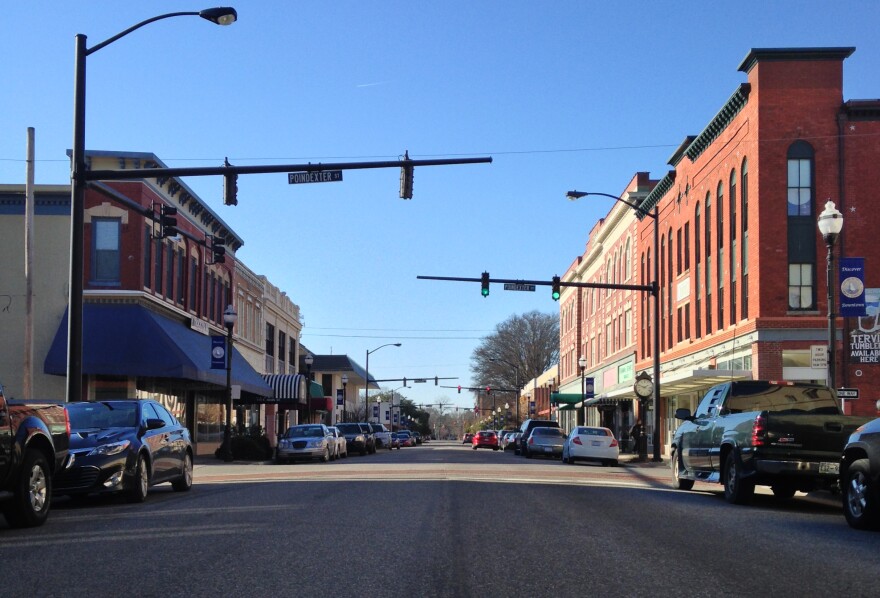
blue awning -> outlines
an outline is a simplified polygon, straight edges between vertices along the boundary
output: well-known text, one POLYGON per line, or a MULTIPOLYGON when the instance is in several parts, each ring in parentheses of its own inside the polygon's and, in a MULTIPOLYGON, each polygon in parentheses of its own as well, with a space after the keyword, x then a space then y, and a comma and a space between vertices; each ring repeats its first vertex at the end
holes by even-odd
MULTIPOLYGON (((83 305, 83 350, 82 369, 84 374, 95 375, 130 376, 184 379, 205 382, 226 387, 226 374, 224 369, 211 369, 211 337, 192 330, 185 325, 137 304, 87 304, 83 305)), ((237 350, 233 348, 231 375, 232 384, 241 386, 242 391, 261 396, 273 396, 273 390, 251 366, 237 350)), ((68 318, 65 312, 44 363, 44 373, 66 376, 68 318)))

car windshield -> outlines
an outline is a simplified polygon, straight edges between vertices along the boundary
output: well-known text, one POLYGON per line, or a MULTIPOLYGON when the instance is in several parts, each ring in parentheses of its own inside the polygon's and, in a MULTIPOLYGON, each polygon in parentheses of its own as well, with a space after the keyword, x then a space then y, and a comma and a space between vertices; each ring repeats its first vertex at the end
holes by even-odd
POLYGON ((582 427, 577 429, 576 434, 580 435, 601 436, 608 436, 608 431, 602 428, 586 428, 582 427))
POLYGON ((324 433, 322 428, 318 426, 295 426, 288 429, 286 436, 290 438, 317 437, 323 437, 324 433))
POLYGON ((67 405, 70 422, 71 430, 88 429, 103 429, 123 427, 136 427, 138 423, 138 404, 134 401, 128 402, 81 402, 67 405))
POLYGON ((340 424, 336 427, 344 434, 357 434, 361 433, 360 425, 356 424, 340 424))

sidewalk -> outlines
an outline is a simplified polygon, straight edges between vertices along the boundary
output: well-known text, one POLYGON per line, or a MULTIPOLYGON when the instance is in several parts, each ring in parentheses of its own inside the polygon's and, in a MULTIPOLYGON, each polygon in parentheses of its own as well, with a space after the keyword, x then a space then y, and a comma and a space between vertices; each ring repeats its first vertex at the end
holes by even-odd
POLYGON ((665 468, 669 467, 668 460, 654 461, 649 453, 646 460, 640 460, 638 454, 628 453, 621 453, 619 456, 618 461, 621 465, 627 467, 650 468, 665 468))

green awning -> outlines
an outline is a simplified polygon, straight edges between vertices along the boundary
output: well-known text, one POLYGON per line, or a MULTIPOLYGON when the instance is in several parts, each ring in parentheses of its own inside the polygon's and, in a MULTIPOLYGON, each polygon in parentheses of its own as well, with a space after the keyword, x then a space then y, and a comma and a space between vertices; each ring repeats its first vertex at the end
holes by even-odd
POLYGON ((324 398, 324 393, 323 386, 319 383, 314 381, 310 381, 309 392, 309 398, 324 398))
POLYGON ((558 407, 558 411, 563 411, 572 410, 576 409, 574 404, 563 404, 558 407))
POLYGON ((551 393, 550 398, 550 403, 554 405, 562 404, 573 405, 578 403, 584 400, 584 396, 582 394, 564 393, 557 393, 551 393))

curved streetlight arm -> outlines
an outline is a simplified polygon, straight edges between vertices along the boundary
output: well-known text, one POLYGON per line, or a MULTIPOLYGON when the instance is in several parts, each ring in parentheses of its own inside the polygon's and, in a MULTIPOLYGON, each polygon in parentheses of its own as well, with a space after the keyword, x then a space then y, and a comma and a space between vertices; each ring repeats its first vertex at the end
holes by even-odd
POLYGON ((623 199, 615 195, 598 192, 590 192, 570 191, 566 193, 566 198, 572 201, 591 195, 606 197, 625 204, 633 209, 640 214, 640 215, 657 219, 657 214, 645 210, 638 205, 623 199))
POLYGON ((181 16, 199 16, 220 25, 229 25, 237 20, 237 13, 234 8, 228 7, 217 7, 219 8, 207 9, 200 11, 190 11, 169 13, 153 17, 136 24, 104 41, 92 47, 85 50, 85 55, 87 56, 95 52, 140 28, 153 22, 164 19, 181 16))

